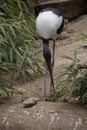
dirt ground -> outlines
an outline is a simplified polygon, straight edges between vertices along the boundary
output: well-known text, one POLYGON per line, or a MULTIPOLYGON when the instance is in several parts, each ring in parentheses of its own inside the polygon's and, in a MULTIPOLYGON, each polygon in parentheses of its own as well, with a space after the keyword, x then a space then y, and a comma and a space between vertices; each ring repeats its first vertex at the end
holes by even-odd
MULTIPOLYGON (((50 102, 41 102, 41 101, 36 105, 30 108, 23 108, 22 103, 25 99, 32 97, 36 97, 40 99, 41 99, 43 95, 44 79, 45 76, 43 76, 35 79, 34 81, 28 82, 22 85, 18 85, 16 86, 19 90, 23 92, 23 94, 21 95, 16 95, 12 98, 9 100, 8 100, 6 104, 1 104, 0 107, 0 130, 48 130, 86 130, 87 128, 87 109, 84 108, 80 106, 73 104, 72 104, 61 102, 54 103, 50 102)), ((78 58, 82 60, 80 61, 83 63, 87 62, 87 52, 81 49, 79 49, 80 46, 84 44, 87 44, 87 42, 81 41, 83 40, 79 39, 79 35, 78 35, 80 32, 87 33, 87 15, 83 15, 76 19, 70 22, 69 23, 66 19, 64 30, 60 36, 60 37, 56 42, 56 50, 55 59, 54 74, 54 78, 55 78, 59 71, 61 66, 69 62, 68 60, 61 58, 61 56, 65 55, 74 57, 73 56, 74 50, 77 49, 78 54, 78 58)), ((49 94, 49 87, 50 83, 49 74, 47 77, 47 94, 49 94)), ((37 41, 37 44, 42 48, 41 42, 42 41, 37 41)), ((39 54, 42 60, 43 60, 42 52, 39 54)), ((50 47, 52 50, 52 43, 50 43, 50 47)))

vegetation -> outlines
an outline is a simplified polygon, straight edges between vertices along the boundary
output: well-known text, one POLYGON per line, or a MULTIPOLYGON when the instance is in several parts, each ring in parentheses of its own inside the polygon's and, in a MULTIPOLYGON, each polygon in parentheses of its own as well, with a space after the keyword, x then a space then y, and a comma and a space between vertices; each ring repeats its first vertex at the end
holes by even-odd
POLYGON ((17 74, 19 78, 23 81, 30 78, 31 76, 31 71, 37 74, 37 73, 41 73, 42 67, 39 60, 34 54, 34 50, 35 50, 33 46, 35 34, 35 30, 33 25, 34 21, 34 15, 28 11, 27 7, 26 6, 23 1, 19 0, 1 0, 0 3, 0 96, 7 95, 11 95, 7 93, 12 92, 10 91, 13 90, 11 86, 14 82, 12 80, 14 79, 14 75, 17 74), (11 80, 7 77, 10 77, 9 74, 13 74, 11 76, 11 80), (10 90, 9 92, 8 91, 9 90, 10 90))
MULTIPOLYGON (((75 98, 78 98, 78 101, 81 103, 87 103, 87 63, 86 65, 87 61, 85 61, 85 64, 81 64, 80 60, 78 58, 76 50, 74 53, 74 57, 73 58, 68 56, 63 56, 63 58, 68 58, 66 59, 71 60, 71 63, 64 66, 63 69, 63 70, 60 75, 58 75, 56 80, 57 84, 57 88, 56 93, 55 92, 52 96, 55 101, 58 97, 59 97, 63 95, 65 92, 66 96, 68 93, 68 97, 70 95, 75 98)), ((81 33, 80 35, 81 39, 85 40, 86 42, 87 38, 87 34, 85 34, 81 33)), ((87 50, 87 45, 84 46, 80 47, 87 50)))

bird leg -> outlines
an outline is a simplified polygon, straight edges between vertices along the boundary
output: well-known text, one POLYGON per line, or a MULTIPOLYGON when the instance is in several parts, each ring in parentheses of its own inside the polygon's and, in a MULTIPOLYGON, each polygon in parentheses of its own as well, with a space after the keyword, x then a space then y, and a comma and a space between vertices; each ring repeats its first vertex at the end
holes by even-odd
POLYGON ((54 65, 54 61, 55 51, 55 39, 53 42, 53 53, 52 64, 52 72, 53 70, 54 65))
MULTIPOLYGON (((52 62, 51 66, 52 64, 52 76, 53 74, 54 61, 55 51, 55 39, 53 42, 53 53, 52 62)), ((54 86, 54 81, 53 83, 51 79, 50 87, 50 91, 52 90, 52 86, 54 91, 55 91, 54 86)))

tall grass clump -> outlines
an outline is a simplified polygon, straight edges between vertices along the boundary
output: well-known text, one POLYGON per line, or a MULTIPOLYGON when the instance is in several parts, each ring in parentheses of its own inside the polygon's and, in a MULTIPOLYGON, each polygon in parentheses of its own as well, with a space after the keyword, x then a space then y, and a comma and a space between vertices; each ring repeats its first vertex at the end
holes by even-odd
MULTIPOLYGON (((57 88, 56 92, 53 96, 53 98, 55 97, 56 99, 64 94, 70 96, 70 95, 74 98, 78 99, 78 103, 79 102, 84 104, 87 103, 87 61, 85 61, 84 65, 82 62, 81 64, 81 59, 78 59, 78 55, 76 50, 74 53, 74 54, 73 58, 68 56, 63 56, 63 58, 65 58, 71 61, 69 64, 64 65, 64 67, 62 69, 61 73, 57 76, 56 80, 57 88)), ((82 41, 85 41, 86 44, 83 47, 82 45, 80 49, 83 49, 87 51, 87 34, 80 33, 80 38, 84 40, 82 41)))
POLYGON ((10 84, 14 84, 9 80, 8 75, 12 73, 11 78, 12 81, 15 74, 17 74, 19 78, 23 81, 32 77, 31 74, 31 70, 33 74, 34 73, 41 73, 42 66, 41 65, 39 60, 34 54, 34 50, 33 43, 35 35, 34 22, 34 15, 31 13, 32 11, 29 12, 26 5, 25 4, 22 0, 1 0, 0 3, 0 81, 0 95, 3 95, 5 91, 7 95, 7 89, 9 85, 10 87, 10 84), (6 78, 6 82, 4 82, 5 80, 6 78), (6 88, 6 91, 3 90, 5 90, 6 88))

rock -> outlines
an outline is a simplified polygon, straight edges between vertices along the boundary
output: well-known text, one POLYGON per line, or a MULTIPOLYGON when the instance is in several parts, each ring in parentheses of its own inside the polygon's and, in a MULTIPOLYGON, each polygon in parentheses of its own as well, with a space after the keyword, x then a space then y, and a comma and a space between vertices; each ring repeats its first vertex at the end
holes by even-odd
POLYGON ((52 1, 48 0, 47 2, 38 2, 37 6, 36 4, 35 6, 34 10, 35 8, 35 13, 37 16, 39 12, 44 8, 50 7, 54 7, 60 9, 65 18, 70 19, 72 19, 84 13, 87 13, 87 0, 50 0, 52 1))
POLYGON ((4 106, 0 105, 0 130, 87 130, 87 109, 84 108, 78 105, 74 105, 66 103, 61 103, 43 102, 38 103, 40 104, 35 105, 35 106, 28 109, 24 109, 22 108, 17 104, 10 106, 5 104, 4 106))
POLYGON ((33 97, 31 98, 26 99, 23 103, 23 106, 24 108, 31 107, 36 104, 39 100, 40 99, 36 98, 33 97))

